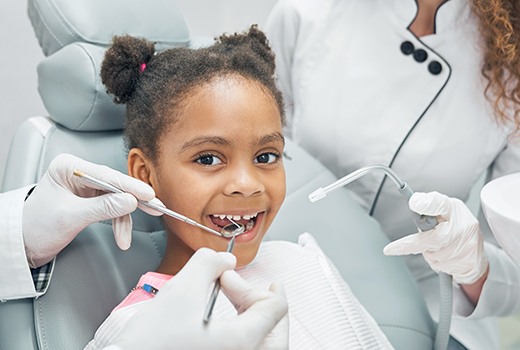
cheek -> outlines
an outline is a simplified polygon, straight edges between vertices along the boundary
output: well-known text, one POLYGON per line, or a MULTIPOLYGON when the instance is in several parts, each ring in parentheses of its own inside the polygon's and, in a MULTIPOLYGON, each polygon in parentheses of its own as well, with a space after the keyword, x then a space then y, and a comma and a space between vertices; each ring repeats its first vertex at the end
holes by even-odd
POLYGON ((280 171, 274 178, 273 184, 272 195, 274 207, 276 207, 276 211, 278 211, 284 200, 286 195, 286 182, 285 171, 280 171))
POLYGON ((193 205, 195 203, 201 203, 200 193, 204 193, 197 185, 201 183, 198 181, 192 181, 191 177, 187 175, 183 175, 182 171, 177 170, 175 173, 164 174, 163 176, 158 176, 157 184, 154 189, 158 198, 169 208, 182 214, 188 216, 186 210, 191 209, 191 210, 195 209, 193 205), (186 181, 186 179, 190 179, 190 181, 186 181))

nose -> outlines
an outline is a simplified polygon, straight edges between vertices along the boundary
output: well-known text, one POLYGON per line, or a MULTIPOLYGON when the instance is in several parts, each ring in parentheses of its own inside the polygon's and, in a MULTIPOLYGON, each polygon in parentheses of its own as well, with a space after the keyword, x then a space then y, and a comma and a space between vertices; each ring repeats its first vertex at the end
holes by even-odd
POLYGON ((254 196, 262 193, 265 191, 265 187, 262 175, 260 174, 260 170, 253 165, 249 166, 238 166, 230 171, 229 172, 226 186, 224 191, 227 196, 235 196, 239 195, 247 197, 254 196))

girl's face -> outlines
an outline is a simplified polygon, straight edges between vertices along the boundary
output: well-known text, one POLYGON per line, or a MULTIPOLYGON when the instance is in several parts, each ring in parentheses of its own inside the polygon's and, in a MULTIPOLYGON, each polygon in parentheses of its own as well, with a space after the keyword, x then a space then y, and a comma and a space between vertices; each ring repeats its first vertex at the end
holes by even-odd
MULTIPOLYGON (((238 76, 215 79, 189 93, 178 119, 161 138, 159 146, 160 154, 155 165, 137 149, 131 150, 129 156, 129 173, 152 185, 158 198, 169 208, 220 232, 222 227, 230 223, 228 217, 246 226, 246 233, 237 236, 233 252, 237 257, 239 267, 252 261, 266 232, 276 215, 285 197, 285 174, 282 158, 284 143, 280 113, 274 99, 257 83, 238 76)), ((218 251, 224 251, 229 240, 172 218, 164 216, 163 220, 168 233, 168 251, 163 264, 170 259, 173 270, 182 267, 196 250, 202 247, 209 247, 218 251)))

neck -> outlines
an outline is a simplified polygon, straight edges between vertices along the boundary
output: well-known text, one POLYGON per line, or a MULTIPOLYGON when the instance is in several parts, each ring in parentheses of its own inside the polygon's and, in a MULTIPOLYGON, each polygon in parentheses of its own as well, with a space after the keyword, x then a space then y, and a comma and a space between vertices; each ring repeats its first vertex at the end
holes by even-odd
POLYGON ((411 32, 415 34, 418 38, 426 35, 434 34, 435 30, 435 16, 438 9, 446 0, 417 0, 418 9, 417 14, 415 18, 409 28, 411 32))
POLYGON ((191 257, 193 255, 194 251, 190 248, 181 240, 174 234, 168 234, 168 239, 166 248, 165 255, 162 260, 156 271, 157 272, 170 275, 175 275, 181 270, 191 257))

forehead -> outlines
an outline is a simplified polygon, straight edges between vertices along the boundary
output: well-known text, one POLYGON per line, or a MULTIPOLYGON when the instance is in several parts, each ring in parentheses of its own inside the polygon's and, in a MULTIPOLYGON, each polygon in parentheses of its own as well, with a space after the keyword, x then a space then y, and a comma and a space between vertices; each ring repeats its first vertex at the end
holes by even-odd
POLYGON ((275 99, 266 87, 258 82, 235 74, 222 77, 216 77, 204 84, 193 88, 184 99, 177 118, 178 126, 182 128, 195 124, 199 127, 205 126, 209 127, 214 124, 223 124, 234 125, 238 124, 259 125, 264 125, 281 129, 282 124, 281 115, 275 99))

